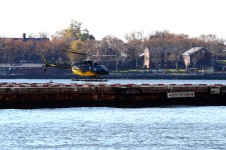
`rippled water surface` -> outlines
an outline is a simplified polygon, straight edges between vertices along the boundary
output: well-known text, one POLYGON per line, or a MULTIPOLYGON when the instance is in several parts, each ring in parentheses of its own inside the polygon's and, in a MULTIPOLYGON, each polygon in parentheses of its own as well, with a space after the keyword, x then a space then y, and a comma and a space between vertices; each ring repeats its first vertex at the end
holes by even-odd
POLYGON ((178 107, 156 108, 125 109, 115 108, 107 108, 103 107, 99 108, 77 108, 55 109, 38 109, 28 110, 6 109, 0 110, 0 139, 1 149, 88 149, 157 149, 197 149, 201 150, 212 149, 226 149, 226 107, 178 107))
MULTIPOLYGON (((217 149, 226 149, 226 107, 176 107, 164 107, 150 108, 130 109, 108 108, 102 107, 86 108, 44 109, 33 109, 29 110, 11 109, 0 109, 0 149, 6 150, 23 149, 49 149, 53 150, 58 149, 90 149, 94 150, 101 149, 154 149, 158 150, 181 149, 192 149, 196 150, 217 149)), ((225 80, 108 80, 108 84, 118 83, 125 84, 131 83, 140 84, 198 84, 226 84, 225 80)), ((74 82, 68 79, 37 80, 33 79, 0 79, 0 82, 39 83, 53 82, 58 83, 86 83, 84 82, 74 82)), ((92 84, 99 84, 97 82, 92 84)))

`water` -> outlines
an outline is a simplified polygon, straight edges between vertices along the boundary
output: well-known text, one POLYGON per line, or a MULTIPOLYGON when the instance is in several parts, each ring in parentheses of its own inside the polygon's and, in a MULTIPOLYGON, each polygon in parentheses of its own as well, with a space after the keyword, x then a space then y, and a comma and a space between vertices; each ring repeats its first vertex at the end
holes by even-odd
MULTIPOLYGON (((0 109, 0 141, 1 149, 6 150, 42 149, 53 150, 58 149, 62 150, 79 149, 89 149, 93 150, 102 149, 139 149, 169 150, 186 149, 191 150, 222 149, 226 149, 226 106, 216 107, 178 107, 160 107, 132 109, 108 108, 102 107, 82 108, 32 109, 23 110, 17 109, 0 109)), ((109 80, 108 84, 118 83, 125 84, 129 83, 142 84, 144 83, 153 84, 226 84, 224 80, 109 80)), ((83 82, 76 82, 69 80, 56 80, 14 79, 0 79, 0 82, 40 83, 52 82, 61 83, 85 83, 83 82)))
POLYGON ((201 150, 212 149, 226 149, 226 107, 171 107, 167 108, 153 108, 131 109, 107 108, 78 108, 56 109, 45 109, 23 110, 10 109, 6 110, 0 110, 0 139, 1 149, 7 149, 11 150, 16 149, 80 149, 104 149, 154 149, 158 150, 163 149, 197 149, 201 150))
POLYGON ((148 80, 142 79, 144 80, 138 79, 133 79, 135 80, 127 79, 111 79, 107 82, 93 82, 75 81, 71 81, 71 79, 0 79, 0 82, 8 82, 25 83, 49 83, 47 82, 62 83, 67 84, 72 83, 76 83, 80 84, 87 83, 97 84, 101 83, 112 84, 118 83, 123 84, 128 84, 132 83, 137 84, 225 84, 226 86, 226 80, 177 80, 179 79, 174 80, 158 79, 148 80))

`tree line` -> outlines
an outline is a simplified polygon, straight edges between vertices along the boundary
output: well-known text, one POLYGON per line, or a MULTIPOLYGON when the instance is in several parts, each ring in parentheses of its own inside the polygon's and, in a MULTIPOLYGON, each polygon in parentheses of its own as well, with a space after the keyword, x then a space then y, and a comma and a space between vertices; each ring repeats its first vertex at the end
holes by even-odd
POLYGON ((168 61, 172 63, 171 68, 178 68, 183 62, 182 56, 181 54, 189 49, 193 46, 200 46, 205 48, 215 54, 221 59, 226 59, 226 55, 224 54, 225 46, 225 40, 219 38, 215 35, 212 34, 208 35, 202 35, 195 38, 191 38, 186 34, 175 34, 168 31, 156 31, 145 37, 143 32, 139 31, 125 34, 125 41, 114 36, 106 36, 100 40, 96 40, 94 35, 90 34, 88 29, 83 29, 80 22, 73 20, 67 28, 56 32, 49 40, 47 40, 48 34, 46 33, 40 33, 36 35, 29 35, 28 40, 0 37, 0 63, 20 63, 24 62, 31 63, 42 63, 42 55, 46 56, 47 60, 54 62, 66 62, 70 63, 74 61, 81 61, 87 59, 99 62, 107 66, 109 70, 132 69, 137 69, 143 66, 144 59, 141 55, 147 46, 152 52, 165 52, 169 53, 168 57, 168 61), (95 55, 93 56, 76 55, 71 53, 65 53, 61 50, 68 50, 95 55), (40 39, 38 40, 29 40, 30 39, 40 39))

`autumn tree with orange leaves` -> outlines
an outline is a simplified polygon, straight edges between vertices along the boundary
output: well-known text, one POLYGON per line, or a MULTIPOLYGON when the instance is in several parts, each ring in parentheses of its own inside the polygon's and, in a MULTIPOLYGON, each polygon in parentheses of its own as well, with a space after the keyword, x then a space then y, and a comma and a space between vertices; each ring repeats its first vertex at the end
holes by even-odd
MULTIPOLYGON (((34 63, 43 63, 41 55, 45 55, 49 61, 61 61, 65 62, 80 61, 88 59, 100 62, 107 66, 109 70, 119 71, 121 69, 134 69, 138 70, 143 64, 144 59, 142 55, 146 47, 150 48, 154 52, 162 52, 167 53, 168 68, 176 68, 177 70, 182 67, 184 63, 181 54, 188 50, 193 46, 202 46, 218 56, 217 58, 226 59, 225 49, 225 40, 219 38, 215 35, 202 35, 195 38, 191 38, 185 34, 175 34, 168 31, 156 31, 146 36, 141 31, 129 33, 125 35, 126 42, 114 36, 108 36, 104 37, 100 40, 96 40, 93 35, 89 33, 88 29, 82 29, 82 23, 72 20, 68 27, 68 28, 58 31, 47 40, 49 36, 47 33, 43 32, 36 35, 29 35, 29 38, 37 38, 40 40, 24 40, 20 38, 8 38, 0 37, 0 63, 23 63, 27 62, 34 63), (86 57, 69 53, 62 52, 62 50, 68 50, 95 55, 94 57, 86 57), (101 55, 115 55, 115 57, 101 57, 101 55)), ((163 59, 161 55, 156 55, 155 60, 163 59)), ((151 69, 156 69, 158 65, 153 65, 151 69)))

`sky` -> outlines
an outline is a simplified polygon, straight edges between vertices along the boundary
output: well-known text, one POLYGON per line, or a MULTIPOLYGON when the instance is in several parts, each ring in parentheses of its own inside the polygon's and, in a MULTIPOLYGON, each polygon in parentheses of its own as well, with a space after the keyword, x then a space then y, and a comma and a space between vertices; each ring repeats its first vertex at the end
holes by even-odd
POLYGON ((87 28, 94 37, 99 40, 108 35, 113 35, 123 40, 125 33, 131 33, 135 31, 141 31, 146 36, 157 31, 162 31, 167 30, 172 33, 179 34, 187 34, 191 37, 196 37, 202 34, 206 35, 211 34, 217 35, 217 37, 226 39, 226 0, 145 0, 35 0, 2 0, 0 6, 0 36, 7 37, 16 37, 14 38, 22 37, 22 33, 26 33, 28 35, 33 34, 37 34, 41 32, 45 32, 51 35, 55 34, 58 31, 68 28, 72 19, 82 23, 82 28, 87 28))

